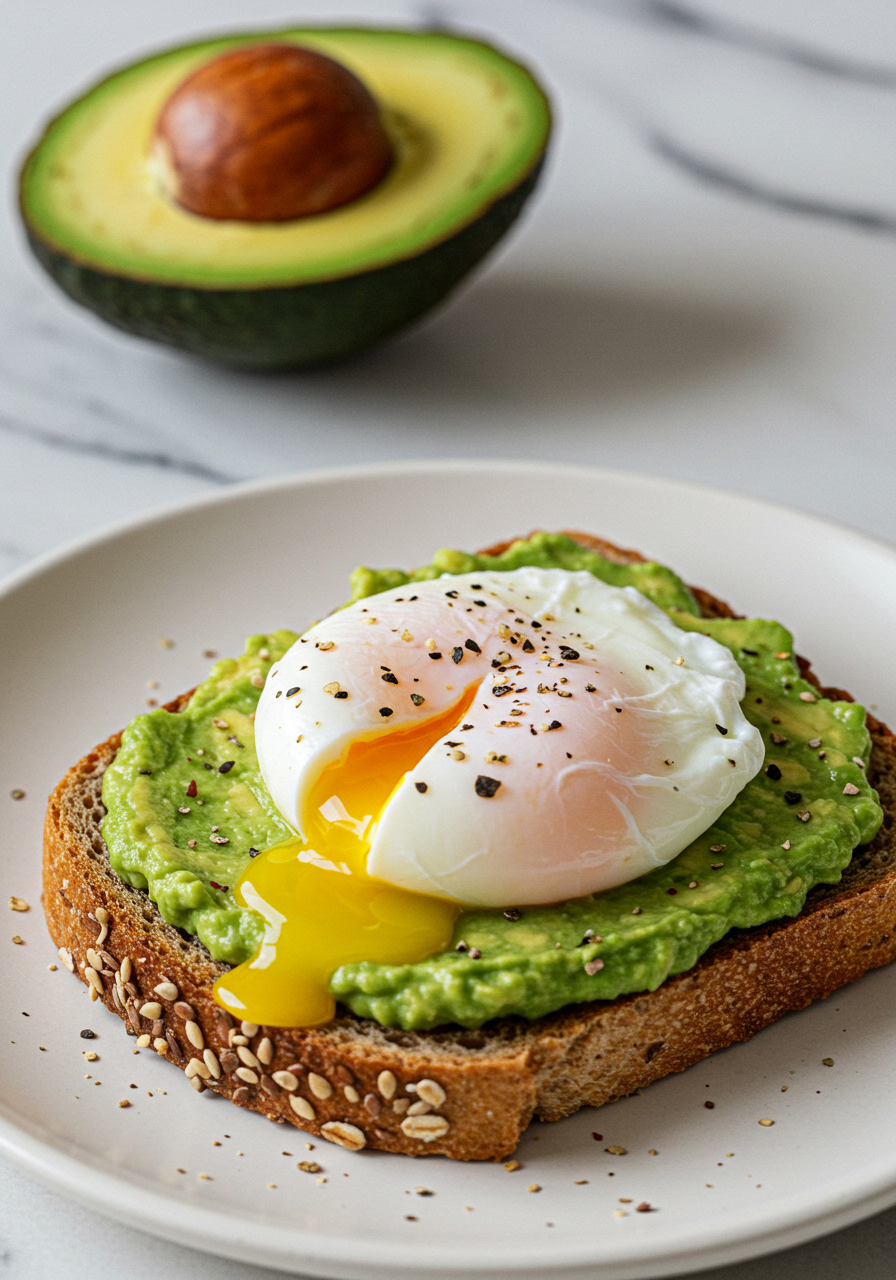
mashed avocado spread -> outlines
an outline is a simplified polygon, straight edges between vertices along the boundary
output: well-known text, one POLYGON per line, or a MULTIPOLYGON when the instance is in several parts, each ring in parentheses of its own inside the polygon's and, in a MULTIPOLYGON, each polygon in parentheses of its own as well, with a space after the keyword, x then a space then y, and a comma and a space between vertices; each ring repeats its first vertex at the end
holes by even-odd
MULTIPOLYGON (((367 962, 344 965, 331 976, 330 992, 349 1009, 387 1025, 420 1030, 451 1022, 473 1028, 499 1015, 538 1017, 568 1004, 656 988, 670 975, 687 970, 724 933, 798 913, 813 885, 838 881, 855 848, 873 838, 883 814, 864 773, 871 752, 863 706, 824 699, 799 674, 789 633, 778 623, 757 619, 703 619, 688 589, 669 569, 651 562, 619 566, 559 535, 540 533, 493 558, 443 549, 427 567, 412 571, 357 569, 352 576, 352 600, 439 575, 527 566, 588 570, 611 585, 636 587, 684 629, 702 631, 730 649, 746 675, 745 715, 761 732, 767 748, 764 766, 712 826, 669 864, 621 887, 572 901, 515 911, 473 910, 460 915, 452 949, 415 964, 391 966, 367 962)), ((158 709, 133 720, 104 779, 104 833, 112 865, 127 883, 146 890, 167 922, 198 936, 215 958, 235 964, 251 958, 261 943, 262 921, 234 901, 232 889, 251 857, 292 834, 268 795, 255 757, 253 715, 267 672, 298 636, 284 630, 251 637, 241 658, 220 660, 178 714, 158 709)))

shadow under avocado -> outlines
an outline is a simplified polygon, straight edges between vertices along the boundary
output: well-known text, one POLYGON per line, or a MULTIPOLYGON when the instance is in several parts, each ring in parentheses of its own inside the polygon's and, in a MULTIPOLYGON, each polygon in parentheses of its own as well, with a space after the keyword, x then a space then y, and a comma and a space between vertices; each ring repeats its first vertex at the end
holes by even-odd
POLYGON ((475 284, 428 323, 338 369, 288 377, 298 383, 365 395, 380 409, 384 402, 425 401, 438 405, 480 410, 517 405, 548 410, 657 396, 683 386, 707 380, 728 369, 752 363, 780 343, 784 317, 746 305, 724 307, 690 299, 624 292, 609 286, 494 276, 475 284))

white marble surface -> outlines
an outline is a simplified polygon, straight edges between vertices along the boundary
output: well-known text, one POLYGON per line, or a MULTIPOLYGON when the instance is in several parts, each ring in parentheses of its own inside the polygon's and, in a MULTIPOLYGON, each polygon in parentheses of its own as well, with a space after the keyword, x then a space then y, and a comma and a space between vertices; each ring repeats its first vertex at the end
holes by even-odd
MULTIPOLYGON (((523 223, 486 269, 424 326, 343 369, 310 375, 250 376, 207 367, 114 333, 58 295, 27 255, 10 198, 0 225, 0 574, 88 530, 234 480, 350 461, 468 455, 575 460, 703 481, 808 509, 896 543, 896 455, 892 439, 896 374, 896 9, 882 0, 455 0, 433 5, 399 0, 318 1, 301 6, 302 16, 442 22, 494 34, 538 67, 553 90, 560 126, 546 181, 523 223)), ((296 19, 289 0, 32 1, 4 8, 0 46, 0 147, 4 171, 12 174, 39 121, 101 71, 145 49, 209 30, 296 19)), ((156 1242, 77 1207, 0 1164, 0 1275, 26 1280, 61 1275, 80 1280, 123 1265, 134 1279, 176 1271, 183 1277, 258 1280, 271 1274, 156 1242)), ((857 1255, 868 1280, 892 1275, 895 1210, 835 1236, 772 1258, 708 1274, 731 1280, 829 1280, 854 1273, 857 1255)))

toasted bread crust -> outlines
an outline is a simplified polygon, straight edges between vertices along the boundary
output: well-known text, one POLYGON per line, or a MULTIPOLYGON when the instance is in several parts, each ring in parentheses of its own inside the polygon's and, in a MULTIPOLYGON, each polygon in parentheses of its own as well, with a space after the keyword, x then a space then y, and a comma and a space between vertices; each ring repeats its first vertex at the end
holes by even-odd
MULTIPOLYGON (((242 1106, 354 1149, 362 1145, 411 1155, 440 1154, 463 1160, 499 1160, 512 1152, 532 1116, 554 1121, 586 1105, 598 1106, 699 1061, 896 957, 896 736, 869 715, 873 747, 868 778, 879 792, 886 819, 873 843, 857 850, 839 885, 816 887, 798 916, 726 935, 689 972, 667 980, 657 991, 570 1007, 532 1022, 506 1018, 474 1031, 455 1028, 405 1033, 344 1012, 323 1028, 256 1028, 244 1047, 230 1043, 240 1029, 212 997, 213 982, 228 967, 213 960, 202 945, 165 923, 145 893, 124 884, 111 867, 100 830, 102 777, 121 744, 117 733, 70 769, 49 800, 45 827, 43 902, 50 934, 73 970, 134 1035, 147 1035, 170 1060, 193 1075, 194 1088, 212 1088, 242 1106), (427 1118, 407 1114, 425 1095, 434 1102, 427 1118), (154 990, 165 981, 178 988, 174 999, 154 990), (436 1083, 437 1089, 406 1090, 424 1079, 436 1083), (140 1014, 147 1002, 162 1006, 140 1014)), ((575 540, 623 564, 643 557, 577 532, 575 540)), ((705 592, 694 590, 704 616, 734 616, 728 607, 705 592)), ((825 696, 849 699, 841 690, 824 689, 825 696)), ((188 693, 166 708, 178 712, 188 693)))

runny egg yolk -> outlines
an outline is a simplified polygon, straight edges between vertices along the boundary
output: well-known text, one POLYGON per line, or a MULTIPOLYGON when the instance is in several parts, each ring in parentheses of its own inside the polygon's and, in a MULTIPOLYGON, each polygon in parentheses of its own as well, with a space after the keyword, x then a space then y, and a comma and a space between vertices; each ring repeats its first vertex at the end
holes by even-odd
POLYGON ((414 963, 448 947, 461 904, 395 887, 366 874, 368 849, 379 814, 402 779, 441 738, 455 729, 471 704, 476 685, 471 686, 458 702, 440 715, 412 727, 352 742, 341 758, 322 769, 307 798, 302 826, 306 835, 272 847, 250 862, 234 888, 237 902, 256 911, 265 921, 263 942, 255 957, 231 970, 214 985, 217 1001, 240 1019, 271 1026, 307 1026, 324 1024, 333 1018, 336 1004, 328 988, 329 978, 340 965, 364 961, 391 964, 414 963))

